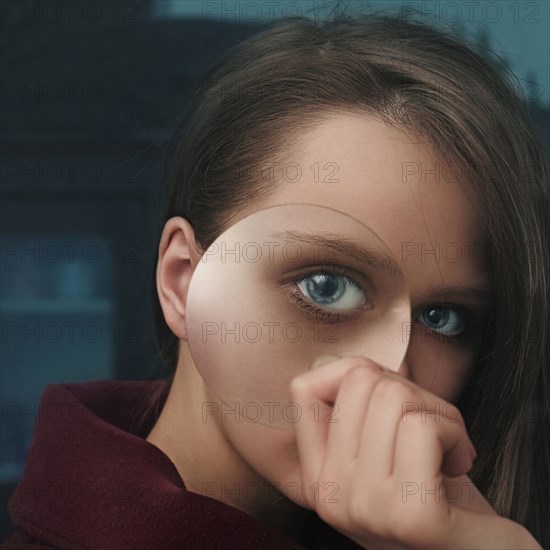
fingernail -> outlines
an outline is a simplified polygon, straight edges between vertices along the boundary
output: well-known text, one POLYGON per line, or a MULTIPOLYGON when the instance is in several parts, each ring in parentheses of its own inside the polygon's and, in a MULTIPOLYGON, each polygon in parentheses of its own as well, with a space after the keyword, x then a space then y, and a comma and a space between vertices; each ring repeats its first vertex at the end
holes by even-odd
POLYGON ((315 358, 310 365, 309 370, 313 370, 322 366, 326 364, 331 363, 337 360, 341 359, 341 356, 335 355, 325 354, 327 355, 321 355, 315 358))

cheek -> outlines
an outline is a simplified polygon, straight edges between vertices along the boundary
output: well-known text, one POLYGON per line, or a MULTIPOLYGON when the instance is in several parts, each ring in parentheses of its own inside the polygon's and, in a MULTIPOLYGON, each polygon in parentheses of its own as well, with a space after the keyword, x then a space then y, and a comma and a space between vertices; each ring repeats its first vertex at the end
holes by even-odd
POLYGON ((302 486, 299 456, 293 432, 271 428, 257 423, 249 423, 240 421, 239 423, 227 423, 223 427, 227 439, 242 458, 262 479, 249 483, 248 491, 242 491, 251 498, 257 498, 258 494, 269 498, 273 501, 281 495, 304 507, 308 507, 303 493, 309 489, 302 486))
POLYGON ((314 341, 315 333, 302 324, 296 323, 284 299, 266 284, 255 280, 254 268, 243 270, 242 276, 236 277, 231 287, 213 280, 205 284, 195 285, 189 302, 187 330, 190 350, 197 368, 206 384, 229 409, 236 410, 243 423, 253 430, 254 423, 264 424, 266 430, 282 429, 289 432, 292 427, 289 423, 296 415, 288 389, 292 378, 307 370, 314 341))
POLYGON ((450 402, 456 402, 463 391, 474 368, 477 357, 477 350, 474 346, 464 345, 457 343, 447 343, 439 341, 424 331, 419 330, 411 336, 410 343, 407 354, 407 361, 410 379, 417 385, 450 402))

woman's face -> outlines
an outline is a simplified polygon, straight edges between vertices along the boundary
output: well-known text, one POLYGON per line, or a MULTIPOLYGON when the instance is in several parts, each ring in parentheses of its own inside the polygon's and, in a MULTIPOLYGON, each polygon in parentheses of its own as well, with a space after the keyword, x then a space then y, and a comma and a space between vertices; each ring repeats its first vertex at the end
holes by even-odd
MULTIPOLYGON (((328 119, 299 140, 279 163, 271 167, 275 190, 269 197, 256 200, 232 219, 235 223, 261 209, 292 203, 307 203, 335 209, 369 227, 387 246, 403 275, 413 321, 407 329, 409 342, 404 361, 393 367, 420 386, 448 401, 456 401, 463 390, 476 360, 483 326, 490 306, 488 295, 489 274, 486 269, 481 219, 450 166, 436 156, 428 144, 404 132, 368 117, 340 114, 328 119)), ((231 421, 229 414, 221 425, 226 436, 245 461, 264 478, 281 486, 300 481, 297 454, 291 431, 274 429, 261 423, 231 421)), ((223 301, 223 315, 233 327, 235 320, 266 322, 269 301, 246 276, 234 279, 232 288, 225 288, 234 298, 223 301)), ((234 383, 252 365, 276 357, 279 369, 286 367, 290 373, 298 359, 297 346, 279 345, 275 340, 269 348, 257 348, 256 354, 243 347, 241 372, 223 371, 214 384, 223 399, 224 384, 234 383)), ((346 355, 362 355, 368 353, 362 343, 367 341, 366 324, 354 322, 340 325, 346 355)), ((279 378, 265 367, 265 380, 256 380, 256 387, 278 388, 279 378)), ((247 242, 257 240, 253 225, 242 223, 238 239, 247 242)), ((243 383, 242 395, 236 395, 243 404, 259 397, 243 383)), ((352 287, 347 307, 359 307, 362 292, 352 287)), ((223 262, 212 268, 224 271, 223 262)), ((277 259, 271 267, 277 269, 277 259)), ((402 343, 396 339, 396 349, 402 343)))
POLYGON ((355 219, 340 211, 312 204, 285 204, 262 209, 242 219, 218 237, 205 253, 196 267, 188 291, 186 306, 187 341, 204 382, 219 396, 219 409, 235 411, 246 422, 260 423, 274 429, 295 430, 295 423, 303 414, 292 401, 289 389, 293 378, 307 371, 318 355, 364 356, 388 368, 399 369, 406 351, 410 326, 410 308, 406 283, 397 261, 374 233, 355 219))

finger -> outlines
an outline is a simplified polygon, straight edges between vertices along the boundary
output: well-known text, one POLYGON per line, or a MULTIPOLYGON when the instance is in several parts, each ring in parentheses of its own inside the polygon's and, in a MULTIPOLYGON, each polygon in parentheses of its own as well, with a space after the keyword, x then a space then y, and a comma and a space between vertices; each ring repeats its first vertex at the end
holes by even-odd
POLYGON ((434 415, 417 414, 405 416, 398 429, 396 451, 394 464, 396 470, 400 471, 402 476, 408 471, 420 475, 419 479, 426 482, 438 478, 442 473, 451 477, 456 477, 466 473, 472 468, 474 455, 471 450, 471 444, 465 430, 460 424, 443 421, 438 421, 434 415))
POLYGON ((444 453, 441 468, 442 472, 452 477, 468 472, 464 468, 471 467, 470 462, 476 456, 475 449, 469 437, 463 417, 458 408, 452 404, 419 386, 413 384, 409 387, 413 390, 409 398, 403 401, 403 424, 407 423, 407 418, 419 415, 423 424, 431 419, 438 428, 438 434, 443 438, 441 442, 449 447, 444 447, 444 453), (453 433, 456 437, 456 441, 449 439, 453 433))
MULTIPOLYGON (((302 388, 307 389, 307 392, 325 403, 330 403, 335 401, 340 384, 345 373, 351 368, 358 366, 365 366, 380 372, 386 372, 386 370, 375 362, 363 356, 347 356, 319 366, 297 376, 291 382, 291 391, 294 389, 300 392, 302 388)), ((321 356, 324 358, 328 356, 321 356)))
MULTIPOLYGON (((335 401, 343 378, 347 371, 355 366, 368 365, 373 369, 377 368, 376 364, 363 357, 353 357, 343 358, 297 376, 291 381, 290 390, 292 398, 299 406, 302 412, 301 419, 294 425, 298 450, 302 467, 311 478, 318 479, 325 453, 328 429, 336 423, 329 423, 319 422, 320 418, 315 415, 316 410, 322 410, 322 406, 335 401)), ((338 419, 337 413, 334 419, 338 419)))
POLYGON ((331 470, 331 465, 337 468, 354 460, 358 454, 364 425, 373 391, 383 378, 383 374, 373 369, 363 366, 358 366, 348 369, 342 379, 334 404, 337 417, 333 419, 337 422, 330 424, 327 440, 327 467, 331 470))
POLYGON ((382 380, 377 384, 372 393, 362 432, 360 438, 359 455, 362 464, 368 465, 368 471, 370 479, 375 480, 387 479, 391 474, 393 470, 399 424, 402 420, 402 401, 410 390, 398 380, 393 380, 389 377, 382 380))

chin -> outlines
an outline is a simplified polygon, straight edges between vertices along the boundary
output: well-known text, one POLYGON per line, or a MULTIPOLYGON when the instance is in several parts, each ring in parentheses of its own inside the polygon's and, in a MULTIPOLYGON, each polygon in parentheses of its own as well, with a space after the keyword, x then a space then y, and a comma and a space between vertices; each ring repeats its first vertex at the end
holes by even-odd
POLYGON ((299 456, 294 431, 275 428, 260 424, 240 424, 233 424, 226 432, 232 444, 243 460, 267 482, 273 485, 277 489, 288 489, 281 492, 291 500, 302 507, 308 508, 305 497, 300 498, 297 488, 299 487, 303 494, 299 456))

